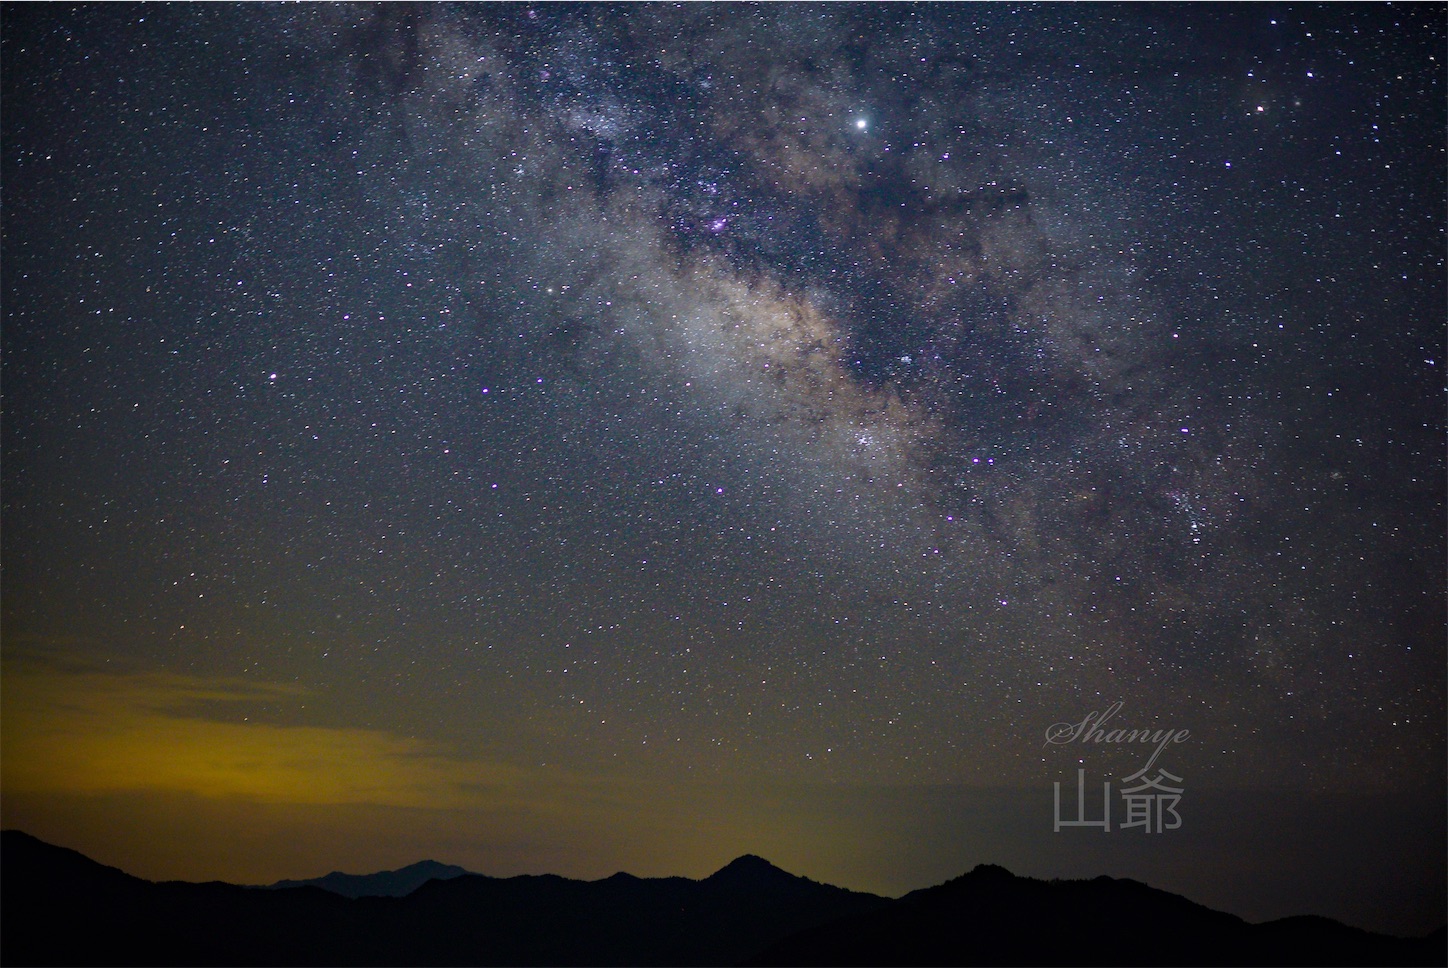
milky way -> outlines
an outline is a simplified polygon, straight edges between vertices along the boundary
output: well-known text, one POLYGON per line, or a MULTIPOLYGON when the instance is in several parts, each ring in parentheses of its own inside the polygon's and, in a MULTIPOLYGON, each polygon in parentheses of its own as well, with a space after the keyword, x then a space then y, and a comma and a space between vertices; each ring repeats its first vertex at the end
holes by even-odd
POLYGON ((923 541, 957 547, 1036 545, 1047 530, 1079 537, 1072 551, 1089 555, 1132 527, 1163 539, 1178 531, 1172 493, 1217 505, 1197 516, 1231 518, 1251 490, 1266 440, 1252 439, 1229 456, 1221 427, 1193 426, 1208 388, 1170 379, 1175 321, 1156 304, 1126 251, 1052 239, 1037 225, 1030 191, 989 139, 976 103, 982 84, 947 24, 912 29, 911 19, 853 12, 755 11, 737 18, 655 12, 545 10, 501 12, 485 27, 439 14, 355 27, 342 35, 365 48, 345 61, 356 88, 388 106, 376 127, 416 151, 411 176, 440 183, 421 204, 412 177, 402 197, 389 197, 404 247, 492 253, 500 265, 467 282, 495 316, 526 320, 525 337, 590 381, 638 379, 607 364, 621 356, 639 357, 653 379, 677 380, 727 417, 717 430, 817 472, 794 482, 810 493, 837 483, 883 514, 903 487, 925 511, 923 541), (818 67, 810 57, 843 50, 846 63, 818 67), (779 36, 797 43, 781 56, 779 36))
POLYGON ((1025 97, 969 14, 802 8, 650 11, 547 8, 332 14, 340 23, 306 26, 305 43, 323 50, 365 134, 358 169, 389 171, 370 199, 389 214, 391 243, 419 259, 418 272, 445 274, 463 294, 465 325, 490 354, 501 350, 564 374, 559 378, 627 423, 666 386, 670 406, 690 412, 688 432, 721 442, 725 476, 746 469, 751 509, 786 520, 824 558, 840 557, 952 612, 1021 599, 1060 615, 1110 611, 1131 651, 1179 661, 1184 653, 1236 660, 1252 641, 1221 642, 1221 626, 1252 627, 1283 598, 1295 577, 1256 552, 1282 510, 1264 482, 1279 474, 1288 427, 1263 416, 1249 366, 1220 360, 1203 306, 1169 306, 1149 280, 1157 239, 1149 222, 1116 222, 1133 199, 1100 169, 1083 179, 1076 154, 1041 161, 1016 148, 992 99, 1025 97), (1062 183, 1081 182, 1083 197, 1064 197, 1062 183))
MULTIPOLYGON (((73 690, 108 697, 77 708, 135 720, 211 702, 271 742, 375 750, 401 784, 447 784, 470 769, 487 778, 490 840, 453 839, 517 869, 705 865, 724 841, 900 890, 1012 843, 1035 873, 1099 873, 1110 850, 1052 867, 1056 840, 1007 827, 1082 758, 1041 744, 1044 729, 1121 700, 1133 724, 1191 729, 1171 764, 1203 798, 1248 790, 1393 791, 1405 811, 1441 795, 1444 746, 1442 24, 1435 11, 964 5, 436 5, 94 10, 10 18, 5 73, 5 646, 37 710, 73 690), (649 829, 660 801, 740 810, 684 843, 649 829), (997 828, 935 790, 1011 788, 997 828), (626 816, 618 786, 668 790, 626 816), (818 784, 795 800, 769 784, 818 784)), ((377 804, 474 804, 467 782, 442 794, 388 788, 377 804)), ((250 783, 242 767, 217 787, 241 798, 250 783)), ((1432 855, 1441 821, 1407 849, 1432 855)), ((363 766, 324 789, 365 787, 363 766)), ((29 817, 71 816, 39 799, 29 817)))

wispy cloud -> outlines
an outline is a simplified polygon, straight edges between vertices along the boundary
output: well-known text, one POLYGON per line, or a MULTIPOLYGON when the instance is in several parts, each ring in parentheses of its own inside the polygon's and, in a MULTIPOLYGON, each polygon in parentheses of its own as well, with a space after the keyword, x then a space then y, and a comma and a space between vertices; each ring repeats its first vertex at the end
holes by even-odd
POLYGON ((0 728, 0 777, 7 792, 83 794, 155 791, 251 799, 259 802, 301 804, 364 804, 451 809, 478 806, 510 799, 519 777, 511 766, 452 756, 422 741, 376 729, 286 725, 247 721, 246 709, 301 701, 303 690, 289 685, 151 671, 121 672, 32 660, 8 662, 3 681, 4 716, 0 728))

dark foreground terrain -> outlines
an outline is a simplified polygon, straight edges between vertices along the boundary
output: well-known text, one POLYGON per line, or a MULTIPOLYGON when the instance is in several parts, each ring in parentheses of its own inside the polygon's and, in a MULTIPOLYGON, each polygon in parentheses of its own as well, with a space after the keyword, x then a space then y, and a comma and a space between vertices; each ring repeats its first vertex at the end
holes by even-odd
POLYGON ((1110 879, 1048 882, 1014 876, 1002 868, 985 865, 947 883, 893 900, 837 888, 786 873, 758 857, 742 856, 706 879, 639 879, 622 873, 592 883, 549 875, 495 878, 471 874, 430 881, 402 897, 348 897, 314 886, 262 890, 223 883, 147 882, 15 830, 1 833, 0 959, 4 964, 251 965, 508 965, 1065 964, 1444 965, 1445 931, 1407 941, 1364 932, 1324 918, 1301 917, 1254 925, 1134 881, 1110 879))

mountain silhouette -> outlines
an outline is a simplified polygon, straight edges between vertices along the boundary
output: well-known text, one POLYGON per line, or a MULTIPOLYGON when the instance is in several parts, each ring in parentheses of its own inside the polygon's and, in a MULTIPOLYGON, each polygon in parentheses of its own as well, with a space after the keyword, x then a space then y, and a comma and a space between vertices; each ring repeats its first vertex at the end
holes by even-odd
POLYGON ((7 964, 476 965, 732 965, 795 932, 888 903, 886 899, 798 878, 755 858, 727 866, 708 879, 640 878, 621 873, 592 883, 550 875, 497 878, 474 874, 429 880, 406 896, 348 898, 311 885, 279 889, 253 888, 220 883, 147 882, 17 831, 0 832, 5 877, 0 882, 0 960, 7 964))
MULTIPOLYGON (((0 832, 5 877, 0 882, 0 960, 7 964, 387 965, 1055 964, 1444 964, 1444 930, 1421 940, 1404 940, 1363 932, 1324 918, 1302 917, 1255 925, 1131 880, 1038 881, 986 864, 952 881, 893 900, 834 887, 788 873, 753 855, 742 856, 706 878, 639 878, 623 873, 592 882, 547 875, 496 878, 475 874, 429 879, 404 896, 343 896, 310 883, 294 887, 252 888, 222 883, 148 882, 17 831, 0 832)), ((425 873, 436 868, 423 864, 381 874, 425 873)))
POLYGON ((282 880, 267 886, 274 889, 314 886, 348 898, 380 896, 401 897, 411 893, 429 880, 446 880, 471 873, 460 866, 444 864, 431 860, 425 860, 396 870, 384 871, 366 875, 357 875, 335 872, 317 878, 298 880, 282 880))
POLYGON ((745 854, 737 858, 701 882, 704 886, 714 891, 751 891, 772 893, 779 896, 808 896, 821 890, 837 892, 841 889, 818 883, 808 878, 788 873, 756 855, 745 854))
POLYGON ((1444 928, 1423 939, 1400 939, 1359 930, 1328 918, 1294 917, 1257 925, 1130 879, 1042 880, 1020 877, 997 865, 980 865, 964 876, 910 894, 880 909, 799 933, 758 953, 750 965, 1233 965, 1442 965, 1446 961, 1444 928))
POLYGON ((744 880, 763 880, 796 879, 794 875, 789 874, 761 857, 751 854, 745 854, 737 858, 710 876, 709 880, 721 881, 744 880))

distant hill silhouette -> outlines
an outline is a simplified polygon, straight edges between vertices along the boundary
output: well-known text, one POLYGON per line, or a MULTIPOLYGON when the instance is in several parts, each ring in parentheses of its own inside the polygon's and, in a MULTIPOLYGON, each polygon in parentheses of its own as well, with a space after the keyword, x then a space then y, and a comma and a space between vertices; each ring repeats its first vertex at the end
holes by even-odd
POLYGON ((273 889, 313 886, 350 898, 367 897, 400 897, 408 895, 429 880, 446 880, 471 873, 460 866, 443 864, 432 860, 425 860, 400 869, 364 875, 347 874, 335 871, 321 877, 301 880, 282 880, 268 886, 273 889))
POLYGON ((1255 925, 1130 879, 1046 881, 1019 877, 996 865, 980 865, 969 873, 935 887, 919 890, 876 910, 799 933, 753 957, 750 965, 1441 965, 1445 964, 1445 929, 1424 938, 1407 940, 1366 932, 1322 917, 1294 917, 1255 925))
POLYGON ((496 878, 473 874, 427 882, 405 897, 345 897, 311 886, 272 890, 219 883, 147 882, 17 831, 0 832, 4 877, 0 881, 0 962, 7 964, 471 965, 731 965, 799 930, 888 903, 886 899, 797 878, 757 858, 741 858, 703 881, 678 877, 644 879, 621 873, 592 883, 549 875, 496 878))
POLYGON ((1130 880, 1047 882, 1015 877, 1003 868, 984 866, 952 881, 893 900, 816 883, 746 854, 705 879, 636 877, 622 873, 590 883, 551 875, 496 878, 473 874, 429 880, 406 895, 346 897, 311 885, 267 890, 220 883, 148 882, 15 830, 0 833, 4 873, 0 886, 0 960, 7 964, 386 965, 1089 964, 1445 964, 1444 931, 1415 942, 1374 935, 1322 918, 1292 918, 1257 926, 1130 880))

